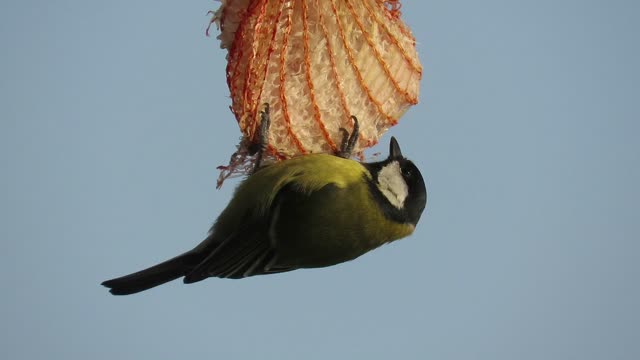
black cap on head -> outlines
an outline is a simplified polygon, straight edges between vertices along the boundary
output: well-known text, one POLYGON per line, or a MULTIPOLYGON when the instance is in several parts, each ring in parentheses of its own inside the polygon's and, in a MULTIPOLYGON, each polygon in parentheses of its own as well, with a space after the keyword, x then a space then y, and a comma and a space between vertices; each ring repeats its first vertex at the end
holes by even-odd
POLYGON ((390 142, 389 159, 402 159, 403 157, 400 147, 396 139, 392 135, 390 142))

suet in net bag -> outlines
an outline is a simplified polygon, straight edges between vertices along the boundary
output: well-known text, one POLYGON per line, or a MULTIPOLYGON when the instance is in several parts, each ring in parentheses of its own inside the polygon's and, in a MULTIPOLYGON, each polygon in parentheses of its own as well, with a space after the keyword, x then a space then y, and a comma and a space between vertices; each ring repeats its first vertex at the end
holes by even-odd
POLYGON ((386 130, 395 125, 408 108, 418 102, 419 84, 422 74, 422 67, 417 55, 415 38, 401 19, 400 1, 364 0, 221 0, 222 4, 211 19, 220 29, 221 47, 228 50, 226 74, 232 101, 231 108, 244 136, 229 165, 222 167, 219 182, 234 174, 246 174, 253 166, 254 157, 250 156, 250 146, 258 142, 261 115, 264 104, 269 104, 271 121, 265 157, 273 161, 311 153, 336 153, 343 136, 340 127, 351 131, 353 125, 350 116, 355 115, 359 119, 360 137, 353 151, 359 155, 364 149, 374 145, 386 130))

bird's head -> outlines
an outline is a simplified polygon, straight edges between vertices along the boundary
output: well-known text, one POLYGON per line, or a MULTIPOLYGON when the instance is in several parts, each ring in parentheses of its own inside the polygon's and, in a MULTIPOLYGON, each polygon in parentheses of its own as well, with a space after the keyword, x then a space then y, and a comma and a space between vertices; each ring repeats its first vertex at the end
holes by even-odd
POLYGON ((389 155, 384 161, 364 164, 371 174, 372 178, 372 190, 376 199, 382 206, 383 210, 388 217, 396 221, 404 223, 417 224, 426 205, 427 199, 426 187, 422 175, 414 163, 403 156, 399 145, 396 139, 391 137, 389 155))

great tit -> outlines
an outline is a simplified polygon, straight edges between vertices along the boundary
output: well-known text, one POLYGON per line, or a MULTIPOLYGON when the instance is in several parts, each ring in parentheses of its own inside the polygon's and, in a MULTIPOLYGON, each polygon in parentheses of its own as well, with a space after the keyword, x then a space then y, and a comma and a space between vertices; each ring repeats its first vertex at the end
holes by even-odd
POLYGON ((403 156, 397 141, 391 137, 389 157, 382 162, 365 163, 329 154, 315 154, 296 157, 259 168, 237 187, 232 199, 211 228, 206 239, 190 251, 147 269, 102 283, 115 295, 133 294, 182 277, 185 283, 192 283, 211 277, 239 279, 250 276, 285 272, 297 269, 325 267, 352 260, 384 244, 410 235, 414 230, 426 205, 427 197, 424 181, 418 168, 403 156))

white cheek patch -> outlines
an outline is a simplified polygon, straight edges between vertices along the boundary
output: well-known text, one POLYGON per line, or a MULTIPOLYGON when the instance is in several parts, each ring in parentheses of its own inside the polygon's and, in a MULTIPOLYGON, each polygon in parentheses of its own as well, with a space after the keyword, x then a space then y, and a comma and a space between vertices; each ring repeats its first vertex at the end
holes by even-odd
POLYGON ((378 174, 378 188, 393 206, 400 209, 404 206, 404 202, 408 194, 408 187, 402 175, 399 163, 397 161, 393 161, 382 168, 378 174))

